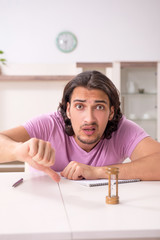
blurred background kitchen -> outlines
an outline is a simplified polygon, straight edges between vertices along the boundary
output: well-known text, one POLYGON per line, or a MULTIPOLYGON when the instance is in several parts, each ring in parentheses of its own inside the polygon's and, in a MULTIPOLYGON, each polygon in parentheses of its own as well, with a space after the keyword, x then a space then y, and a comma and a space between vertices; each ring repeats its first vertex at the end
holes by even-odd
MULTIPOLYGON (((122 110, 126 117, 136 122, 140 125, 154 138, 160 141, 160 13, 160 0, 0 0, 0 50, 5 53, 0 54, 0 59, 6 59, 6 64, 0 61, 1 74, 0 77, 0 131, 16 126, 21 124, 30 118, 46 112, 56 111, 62 96, 63 89, 66 83, 75 75, 83 71, 95 69, 100 71, 107 75, 115 84, 119 90, 122 106, 122 110), (66 32, 72 33, 66 36, 66 32)), ((22 170, 22 167, 17 165, 16 169, 22 170)))

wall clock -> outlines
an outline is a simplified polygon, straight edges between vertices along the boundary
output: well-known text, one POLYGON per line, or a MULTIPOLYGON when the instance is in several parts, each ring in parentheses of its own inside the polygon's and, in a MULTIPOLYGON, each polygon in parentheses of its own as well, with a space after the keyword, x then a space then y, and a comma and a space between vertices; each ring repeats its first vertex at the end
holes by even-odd
POLYGON ((65 53, 67 53, 71 52, 76 48, 77 44, 77 40, 76 36, 72 33, 68 31, 63 32, 59 33, 56 39, 56 43, 59 50, 65 53))

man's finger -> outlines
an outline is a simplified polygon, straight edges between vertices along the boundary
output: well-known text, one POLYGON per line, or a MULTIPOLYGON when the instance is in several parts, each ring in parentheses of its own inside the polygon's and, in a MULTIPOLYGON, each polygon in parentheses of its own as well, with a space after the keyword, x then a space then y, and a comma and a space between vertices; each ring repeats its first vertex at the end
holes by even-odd
POLYGON ((29 154, 32 158, 33 157, 37 154, 38 150, 38 140, 34 138, 30 139, 27 143, 26 141, 27 145, 29 142, 29 154))
POLYGON ((48 175, 55 181, 58 183, 59 181, 60 183, 60 176, 53 170, 49 167, 45 167, 44 172, 48 175))

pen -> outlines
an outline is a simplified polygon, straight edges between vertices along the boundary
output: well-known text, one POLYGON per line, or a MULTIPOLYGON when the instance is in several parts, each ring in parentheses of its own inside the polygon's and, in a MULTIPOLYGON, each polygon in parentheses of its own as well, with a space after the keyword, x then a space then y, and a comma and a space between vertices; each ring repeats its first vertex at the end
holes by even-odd
POLYGON ((12 187, 16 187, 22 183, 23 182, 23 178, 20 179, 12 185, 12 187))

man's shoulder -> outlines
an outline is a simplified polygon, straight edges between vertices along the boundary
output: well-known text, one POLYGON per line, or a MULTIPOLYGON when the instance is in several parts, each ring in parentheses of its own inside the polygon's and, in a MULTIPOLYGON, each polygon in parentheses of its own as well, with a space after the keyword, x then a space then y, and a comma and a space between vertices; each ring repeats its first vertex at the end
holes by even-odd
POLYGON ((43 121, 56 121, 54 120, 59 121, 63 123, 64 122, 61 114, 59 113, 61 112, 56 111, 58 112, 51 112, 42 114, 36 117, 35 119, 43 121))
POLYGON ((33 119, 31 119, 24 123, 24 126, 28 128, 43 128, 46 129, 44 128, 52 129, 54 126, 59 127, 57 126, 62 127, 64 126, 64 122, 62 117, 60 113, 58 112, 48 112, 50 113, 45 113, 32 118, 33 119))
POLYGON ((118 125, 118 129, 119 129, 123 127, 124 127, 127 128, 125 127, 130 128, 135 127, 139 128, 141 127, 134 122, 128 119, 123 115, 118 125))
POLYGON ((123 116, 119 123, 117 131, 115 132, 115 136, 118 138, 122 139, 124 138, 128 140, 128 141, 132 139, 132 140, 134 139, 138 139, 139 137, 143 138, 147 136, 148 136, 148 135, 144 129, 136 123, 128 119, 124 116, 123 116))
POLYGON ((115 137, 120 137, 120 138, 125 135, 126 136, 131 136, 129 137, 136 136, 138 134, 140 134, 145 133, 144 129, 141 127, 136 123, 128 119, 124 116, 123 115, 118 125, 118 126, 117 130, 112 134, 113 139, 115 137))
POLYGON ((60 135, 64 135, 64 122, 62 117, 60 113, 56 112, 53 112, 49 113, 45 113, 31 119, 25 123, 23 125, 31 137, 34 137, 48 141, 52 135, 56 136, 60 135))
POLYGON ((44 114, 40 117, 42 121, 47 122, 51 124, 56 125, 60 127, 60 126, 64 127, 64 121, 62 116, 60 112, 56 111, 58 112, 52 112, 45 114, 44 114))
POLYGON ((110 140, 111 145, 116 149, 116 153, 118 153, 123 159, 127 157, 130 157, 131 154, 136 145, 143 139, 148 136, 148 135, 143 128, 142 129, 139 125, 123 116, 120 121, 118 125, 118 129, 115 132, 114 131, 110 140))

